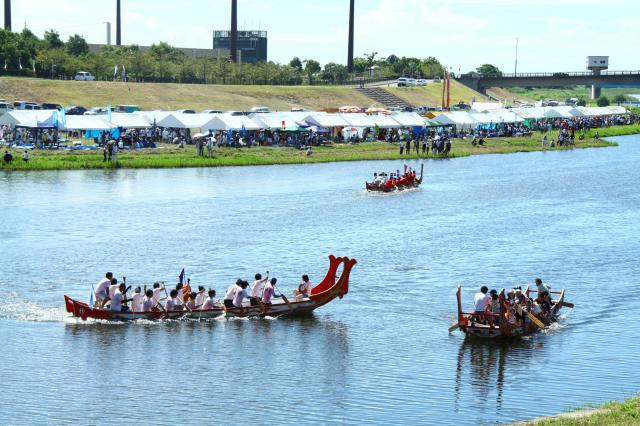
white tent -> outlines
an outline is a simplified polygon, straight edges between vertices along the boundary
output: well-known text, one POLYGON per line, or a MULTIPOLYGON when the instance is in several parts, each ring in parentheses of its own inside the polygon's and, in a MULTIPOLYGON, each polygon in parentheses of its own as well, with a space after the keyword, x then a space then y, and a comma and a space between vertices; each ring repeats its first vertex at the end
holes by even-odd
POLYGON ((391 115, 392 118, 399 123, 402 127, 423 127, 426 125, 426 121, 423 117, 418 114, 414 112, 402 112, 395 114, 391 115))
POLYGON ((504 108, 503 104, 498 102, 474 102, 471 106, 471 110, 474 112, 483 112, 488 111, 499 110, 504 108))
POLYGON ((172 111, 167 111, 155 110, 153 111, 136 111, 132 114, 136 115, 141 116, 147 121, 151 124, 153 124, 155 118, 156 124, 163 119, 172 113, 172 111))
POLYGON ((248 131, 254 130, 258 130, 264 127, 247 116, 235 116, 228 114, 221 114, 215 116, 208 122, 203 125, 203 129, 212 130, 240 130, 243 128, 248 131))
POLYGON ((536 107, 532 108, 514 108, 510 110, 519 116, 524 119, 541 119, 546 118, 545 114, 545 110, 541 107, 536 107))
POLYGON ((0 125, 1 125, 36 128, 39 127, 53 127, 53 113, 59 114, 58 110, 12 110, 0 116, 0 125))
POLYGON ((157 126, 162 127, 170 128, 193 129, 202 129, 207 123, 213 119, 216 115, 212 114, 187 114, 174 112, 168 115, 159 121, 156 122, 157 126))
POLYGON ((136 128, 148 128, 153 127, 142 116, 128 113, 111 113, 111 122, 115 127, 131 129, 136 128))
POLYGON ((331 114, 313 113, 315 114, 308 115, 305 119, 306 122, 312 125, 325 128, 346 127, 350 124, 337 114, 331 114))
POLYGON ((249 118, 262 128, 274 130, 279 129, 296 126, 296 116, 293 117, 286 113, 259 113, 255 114, 251 114, 249 118))
POLYGON ((470 125, 474 125, 479 122, 475 119, 468 113, 464 111, 453 111, 441 114, 433 118, 432 121, 434 121, 444 125, 456 125, 461 126, 470 125))
POLYGON ((110 130, 116 127, 105 119, 106 116, 90 115, 71 115, 66 117, 65 123, 58 121, 58 128, 65 130, 110 130))
POLYGON ((376 127, 381 128, 398 128, 403 127, 389 115, 383 114, 376 114, 374 115, 370 115, 369 118, 375 125, 376 127))
POLYGON ((375 127, 375 122, 370 119, 370 117, 363 113, 343 113, 338 115, 352 127, 359 127, 364 128, 375 127))

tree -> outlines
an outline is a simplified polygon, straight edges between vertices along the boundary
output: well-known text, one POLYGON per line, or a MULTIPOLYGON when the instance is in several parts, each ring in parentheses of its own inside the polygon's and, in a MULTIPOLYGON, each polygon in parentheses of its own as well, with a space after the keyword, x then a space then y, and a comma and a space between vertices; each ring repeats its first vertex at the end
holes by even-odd
POLYGON ((343 65, 334 63, 327 63, 324 68, 324 70, 321 75, 322 79, 340 83, 346 81, 349 75, 347 67, 343 65))
POLYGON ((596 102, 599 107, 605 107, 610 105, 610 101, 608 97, 604 96, 600 96, 597 100, 596 102))
POLYGON ((501 70, 495 66, 490 64, 484 64, 476 69, 477 72, 485 77, 501 77, 503 74, 501 70))
POLYGON ((321 71, 321 67, 319 62, 312 59, 304 60, 305 64, 305 71, 307 74, 309 81, 310 84, 313 84, 313 76, 321 71))
POLYGON ((624 103, 628 101, 628 99, 625 95, 621 94, 617 94, 613 99, 613 102, 619 104, 624 103))
POLYGON ((398 63, 399 58, 395 54, 391 54, 391 55, 387 57, 386 62, 391 65, 394 65, 397 61, 398 63))
POLYGON ((365 53, 364 55, 367 62, 367 68, 369 68, 375 64, 375 58, 378 54, 378 52, 373 52, 369 53, 365 53))
POLYGON ((586 101, 584 98, 580 98, 576 104, 576 106, 581 106, 585 107, 587 102, 586 101))
POLYGON ((59 33, 53 29, 44 32, 44 41, 47 48, 51 49, 55 49, 63 47, 63 43, 60 38, 59 33))
POLYGON ((302 63, 300 59, 296 56, 290 61, 289 66, 294 69, 298 71, 298 72, 302 71, 302 63))
POLYGON ((76 56, 80 56, 89 53, 89 49, 88 45, 86 41, 82 36, 78 34, 73 34, 75 35, 70 36, 66 44, 66 48, 69 54, 76 56))

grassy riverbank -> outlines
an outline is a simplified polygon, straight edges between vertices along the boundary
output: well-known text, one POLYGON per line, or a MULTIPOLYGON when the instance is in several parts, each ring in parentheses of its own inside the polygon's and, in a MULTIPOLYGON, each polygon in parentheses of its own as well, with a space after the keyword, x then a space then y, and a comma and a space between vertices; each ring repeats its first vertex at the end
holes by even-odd
MULTIPOLYGON (((329 146, 314 148, 313 155, 308 157, 304 151, 291 148, 276 147, 232 148, 215 148, 213 158, 196 157, 193 145, 180 149, 173 145, 162 145, 157 149, 144 149, 132 151, 120 150, 117 163, 104 162, 102 151, 48 151, 40 150, 30 151, 30 158, 28 162, 24 162, 19 151, 13 151, 15 158, 11 164, 0 163, 0 170, 62 170, 118 168, 169 168, 235 166, 314 163, 344 161, 408 159, 423 158, 435 158, 431 156, 416 155, 415 150, 409 155, 400 155, 398 145, 379 142, 352 144, 333 144, 329 146)), ((538 151, 543 150, 540 141, 541 135, 536 133, 533 137, 521 138, 491 138, 485 146, 472 146, 469 140, 454 140, 449 158, 474 155, 538 151)), ((616 144, 605 141, 588 138, 583 141, 577 141, 576 148, 584 148, 614 146, 616 144)))
POLYGON ((606 404, 599 408, 595 409, 588 409, 576 411, 549 418, 545 418, 529 422, 525 422, 517 423, 518 426, 577 426, 581 425, 624 426, 629 426, 640 425, 640 397, 635 397, 627 400, 621 403, 615 402, 606 404))

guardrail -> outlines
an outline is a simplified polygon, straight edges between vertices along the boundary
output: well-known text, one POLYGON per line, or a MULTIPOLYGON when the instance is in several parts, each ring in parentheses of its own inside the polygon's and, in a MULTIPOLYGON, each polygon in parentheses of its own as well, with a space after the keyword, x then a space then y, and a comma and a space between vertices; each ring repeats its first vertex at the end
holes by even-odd
POLYGON ((599 74, 595 74, 591 72, 563 72, 541 73, 526 73, 508 74, 504 74, 499 77, 488 77, 480 76, 480 78, 519 78, 556 77, 582 77, 605 76, 613 76, 636 75, 640 75, 640 71, 603 71, 599 74))

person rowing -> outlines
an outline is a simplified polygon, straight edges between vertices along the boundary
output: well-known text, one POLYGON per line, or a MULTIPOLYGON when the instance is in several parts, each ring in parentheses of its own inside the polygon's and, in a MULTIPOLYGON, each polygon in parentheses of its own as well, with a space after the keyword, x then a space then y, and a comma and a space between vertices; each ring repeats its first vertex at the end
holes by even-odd
POLYGON ((216 291, 212 289, 211 288, 208 292, 208 296, 205 300, 203 304, 200 308, 202 310, 212 310, 215 304, 214 300, 216 293, 216 291))
POLYGON ((228 288, 224 298, 223 301, 225 307, 228 308, 232 308, 234 307, 233 302, 235 296, 237 292, 241 290, 240 286, 242 282, 242 280, 241 279, 237 279, 235 284, 234 284, 228 288))
POLYGON ((129 307, 124 304, 128 301, 125 297, 126 291, 126 283, 120 283, 111 300, 110 307, 110 311, 117 311, 124 312, 129 311, 129 307))
POLYGON ((540 294, 541 294, 546 291, 550 293, 551 289, 551 287, 543 282, 540 278, 536 278, 535 280, 535 284, 537 289, 537 293, 540 294))
POLYGON ((119 287, 119 286, 118 282, 116 278, 112 278, 111 281, 108 292, 108 295, 109 299, 107 300, 112 300, 115 294, 119 287))
POLYGON ((260 305, 259 300, 262 296, 262 289, 264 285, 268 279, 268 271, 264 279, 260 273, 255 274, 255 280, 251 288, 249 298, 251 306, 256 306, 260 305))
POLYGON ((198 291, 196 299, 196 305, 198 306, 202 306, 207 296, 206 297, 206 292, 204 286, 198 286, 198 291))
POLYGON ((263 293, 262 302, 265 305, 270 305, 272 304, 271 299, 275 297, 282 297, 282 295, 276 295, 275 292, 275 286, 277 282, 277 278, 272 278, 271 280, 266 283, 264 289, 263 293))
POLYGON ((186 304, 187 309, 192 310, 197 308, 198 306, 196 302, 197 297, 197 293, 195 292, 191 292, 189 295, 188 300, 186 304))
POLYGON ((148 289, 145 293, 145 296, 142 307, 143 312, 150 312, 154 311, 154 310, 158 304, 156 302, 154 298, 154 293, 152 289, 148 289))
POLYGON ((176 289, 171 290, 171 291, 167 300, 164 307, 167 312, 174 311, 181 311, 182 309, 182 303, 179 302, 178 295, 179 291, 176 289))
POLYGON ((134 291, 134 294, 131 299, 132 305, 131 307, 133 312, 143 312, 143 296, 141 292, 141 287, 137 286, 134 291))
POLYGON ((161 292, 165 291, 165 287, 163 284, 161 287, 160 283, 156 282, 153 285, 153 296, 155 303, 154 307, 160 304, 163 299, 161 295, 161 292))
POLYGON ((104 306, 104 305, 109 298, 109 287, 111 284, 111 279, 113 278, 113 274, 111 272, 107 272, 102 280, 100 280, 94 289, 94 303, 93 307, 99 307, 101 310, 104 306))
POLYGON ((246 289, 247 289, 249 285, 247 281, 241 281, 239 288, 235 293, 233 300, 233 303, 234 307, 238 308, 242 308, 244 299, 248 297, 248 295, 246 289))

